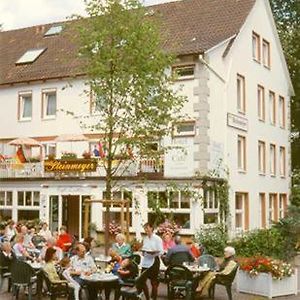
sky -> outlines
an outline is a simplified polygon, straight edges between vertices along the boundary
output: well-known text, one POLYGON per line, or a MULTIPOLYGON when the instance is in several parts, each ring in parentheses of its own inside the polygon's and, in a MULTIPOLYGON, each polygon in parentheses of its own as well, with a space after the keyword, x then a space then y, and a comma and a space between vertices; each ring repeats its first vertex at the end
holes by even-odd
MULTIPOLYGON (((65 20, 65 19, 73 14, 77 14, 84 15, 84 0, 0 0, 0 22, 3 30, 9 30, 41 24, 51 23, 52 22, 65 20)), ((167 0, 145 0, 145 5, 155 4, 163 2, 167 2, 167 0)))

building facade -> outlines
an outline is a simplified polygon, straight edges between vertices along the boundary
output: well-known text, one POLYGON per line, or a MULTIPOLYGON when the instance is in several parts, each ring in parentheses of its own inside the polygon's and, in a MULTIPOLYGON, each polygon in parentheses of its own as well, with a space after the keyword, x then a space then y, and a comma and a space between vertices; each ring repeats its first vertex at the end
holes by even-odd
MULTIPOLYGON (((268 1, 261 0, 229 1, 208 1, 184 0, 150 7, 151 14, 160 13, 171 34, 165 48, 178 52, 178 61, 172 68, 179 75, 173 86, 189 99, 182 110, 188 119, 175 127, 174 137, 165 137, 160 143, 165 146, 175 146, 163 155, 160 162, 139 158, 123 175, 113 196, 118 199, 130 199, 130 231, 141 232, 143 222, 153 220, 155 202, 159 201, 161 210, 166 217, 173 218, 181 227, 181 234, 193 234, 202 226, 220 222, 219 199, 213 186, 229 180, 229 226, 233 232, 266 227, 284 215, 287 206, 290 186, 290 98, 293 92, 286 64, 268 1), (185 150, 180 152, 177 146, 185 150)), ((1 106, 0 151, 2 155, 0 166, 0 219, 40 219, 48 222, 53 231, 63 224, 67 225, 71 233, 83 237, 85 222, 85 199, 99 200, 105 198, 105 174, 100 158, 95 171, 81 173, 75 172, 45 172, 43 159, 54 155, 59 159, 64 152, 76 152, 79 158, 85 150, 92 153, 100 138, 102 133, 93 133, 82 127, 83 122, 93 122, 97 117, 91 110, 90 100, 84 92, 86 88, 84 75, 77 70, 80 62, 76 55, 76 48, 64 33, 64 23, 43 25, 0 33, 0 102, 1 106), (42 146, 42 161, 19 163, 15 160, 17 148, 7 143, 20 136, 35 138, 42 146), (58 139, 67 133, 70 138, 58 139), (78 133, 85 137, 76 139, 78 133)), ((88 222, 95 223, 102 231, 105 209, 99 201, 91 204, 88 222)), ((120 222, 121 207, 111 206, 110 218, 120 222)), ((39 156, 39 148, 25 148, 25 156, 39 156)))

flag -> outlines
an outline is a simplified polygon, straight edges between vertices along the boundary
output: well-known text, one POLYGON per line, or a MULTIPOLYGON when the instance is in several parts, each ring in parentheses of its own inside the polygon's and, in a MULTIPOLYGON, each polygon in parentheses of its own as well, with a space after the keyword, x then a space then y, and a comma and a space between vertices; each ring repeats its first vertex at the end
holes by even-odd
POLYGON ((25 163, 26 161, 26 160, 23 150, 21 146, 20 145, 16 153, 16 159, 18 162, 19 163, 25 163))
POLYGON ((101 158, 105 158, 106 154, 105 156, 105 151, 103 146, 101 142, 99 140, 98 147, 99 155, 101 158))

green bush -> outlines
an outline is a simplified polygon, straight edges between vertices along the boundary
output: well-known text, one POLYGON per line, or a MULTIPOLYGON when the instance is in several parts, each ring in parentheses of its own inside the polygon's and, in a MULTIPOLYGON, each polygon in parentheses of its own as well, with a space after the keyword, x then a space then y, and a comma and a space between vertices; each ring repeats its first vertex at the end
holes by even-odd
POLYGON ((195 234, 195 242, 205 247, 205 253, 212 255, 216 257, 223 257, 224 248, 227 246, 228 236, 227 232, 222 225, 218 225, 216 226, 207 228, 203 228, 195 234))
POLYGON ((286 259, 286 250, 284 244, 284 238, 281 233, 277 228, 273 227, 269 229, 261 229, 255 230, 245 233, 241 236, 231 241, 230 245, 234 247, 238 256, 248 257, 257 256, 266 256, 274 258, 282 259, 286 259))

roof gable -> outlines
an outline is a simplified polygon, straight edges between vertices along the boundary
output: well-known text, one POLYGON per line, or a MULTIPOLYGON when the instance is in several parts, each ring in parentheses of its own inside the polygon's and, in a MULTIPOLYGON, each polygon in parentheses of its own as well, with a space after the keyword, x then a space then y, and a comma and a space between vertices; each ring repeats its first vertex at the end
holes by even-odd
MULTIPOLYGON (((238 33, 241 27, 245 21, 256 0, 184 0, 182 1, 172 2, 148 7, 147 9, 153 11, 155 16, 159 16, 162 21, 162 27, 167 34, 162 46, 168 51, 181 55, 197 53, 203 52, 238 33)), ((42 25, 21 29, 3 32, 0 33, 0 85, 25 82, 83 75, 80 67, 82 62, 77 55, 77 47, 71 39, 69 35, 64 30, 59 34, 47 37, 43 35, 55 24, 59 25, 64 22, 42 25), (37 60, 30 64, 22 65, 15 65, 16 62, 28 49, 44 48, 48 49, 37 60)))

